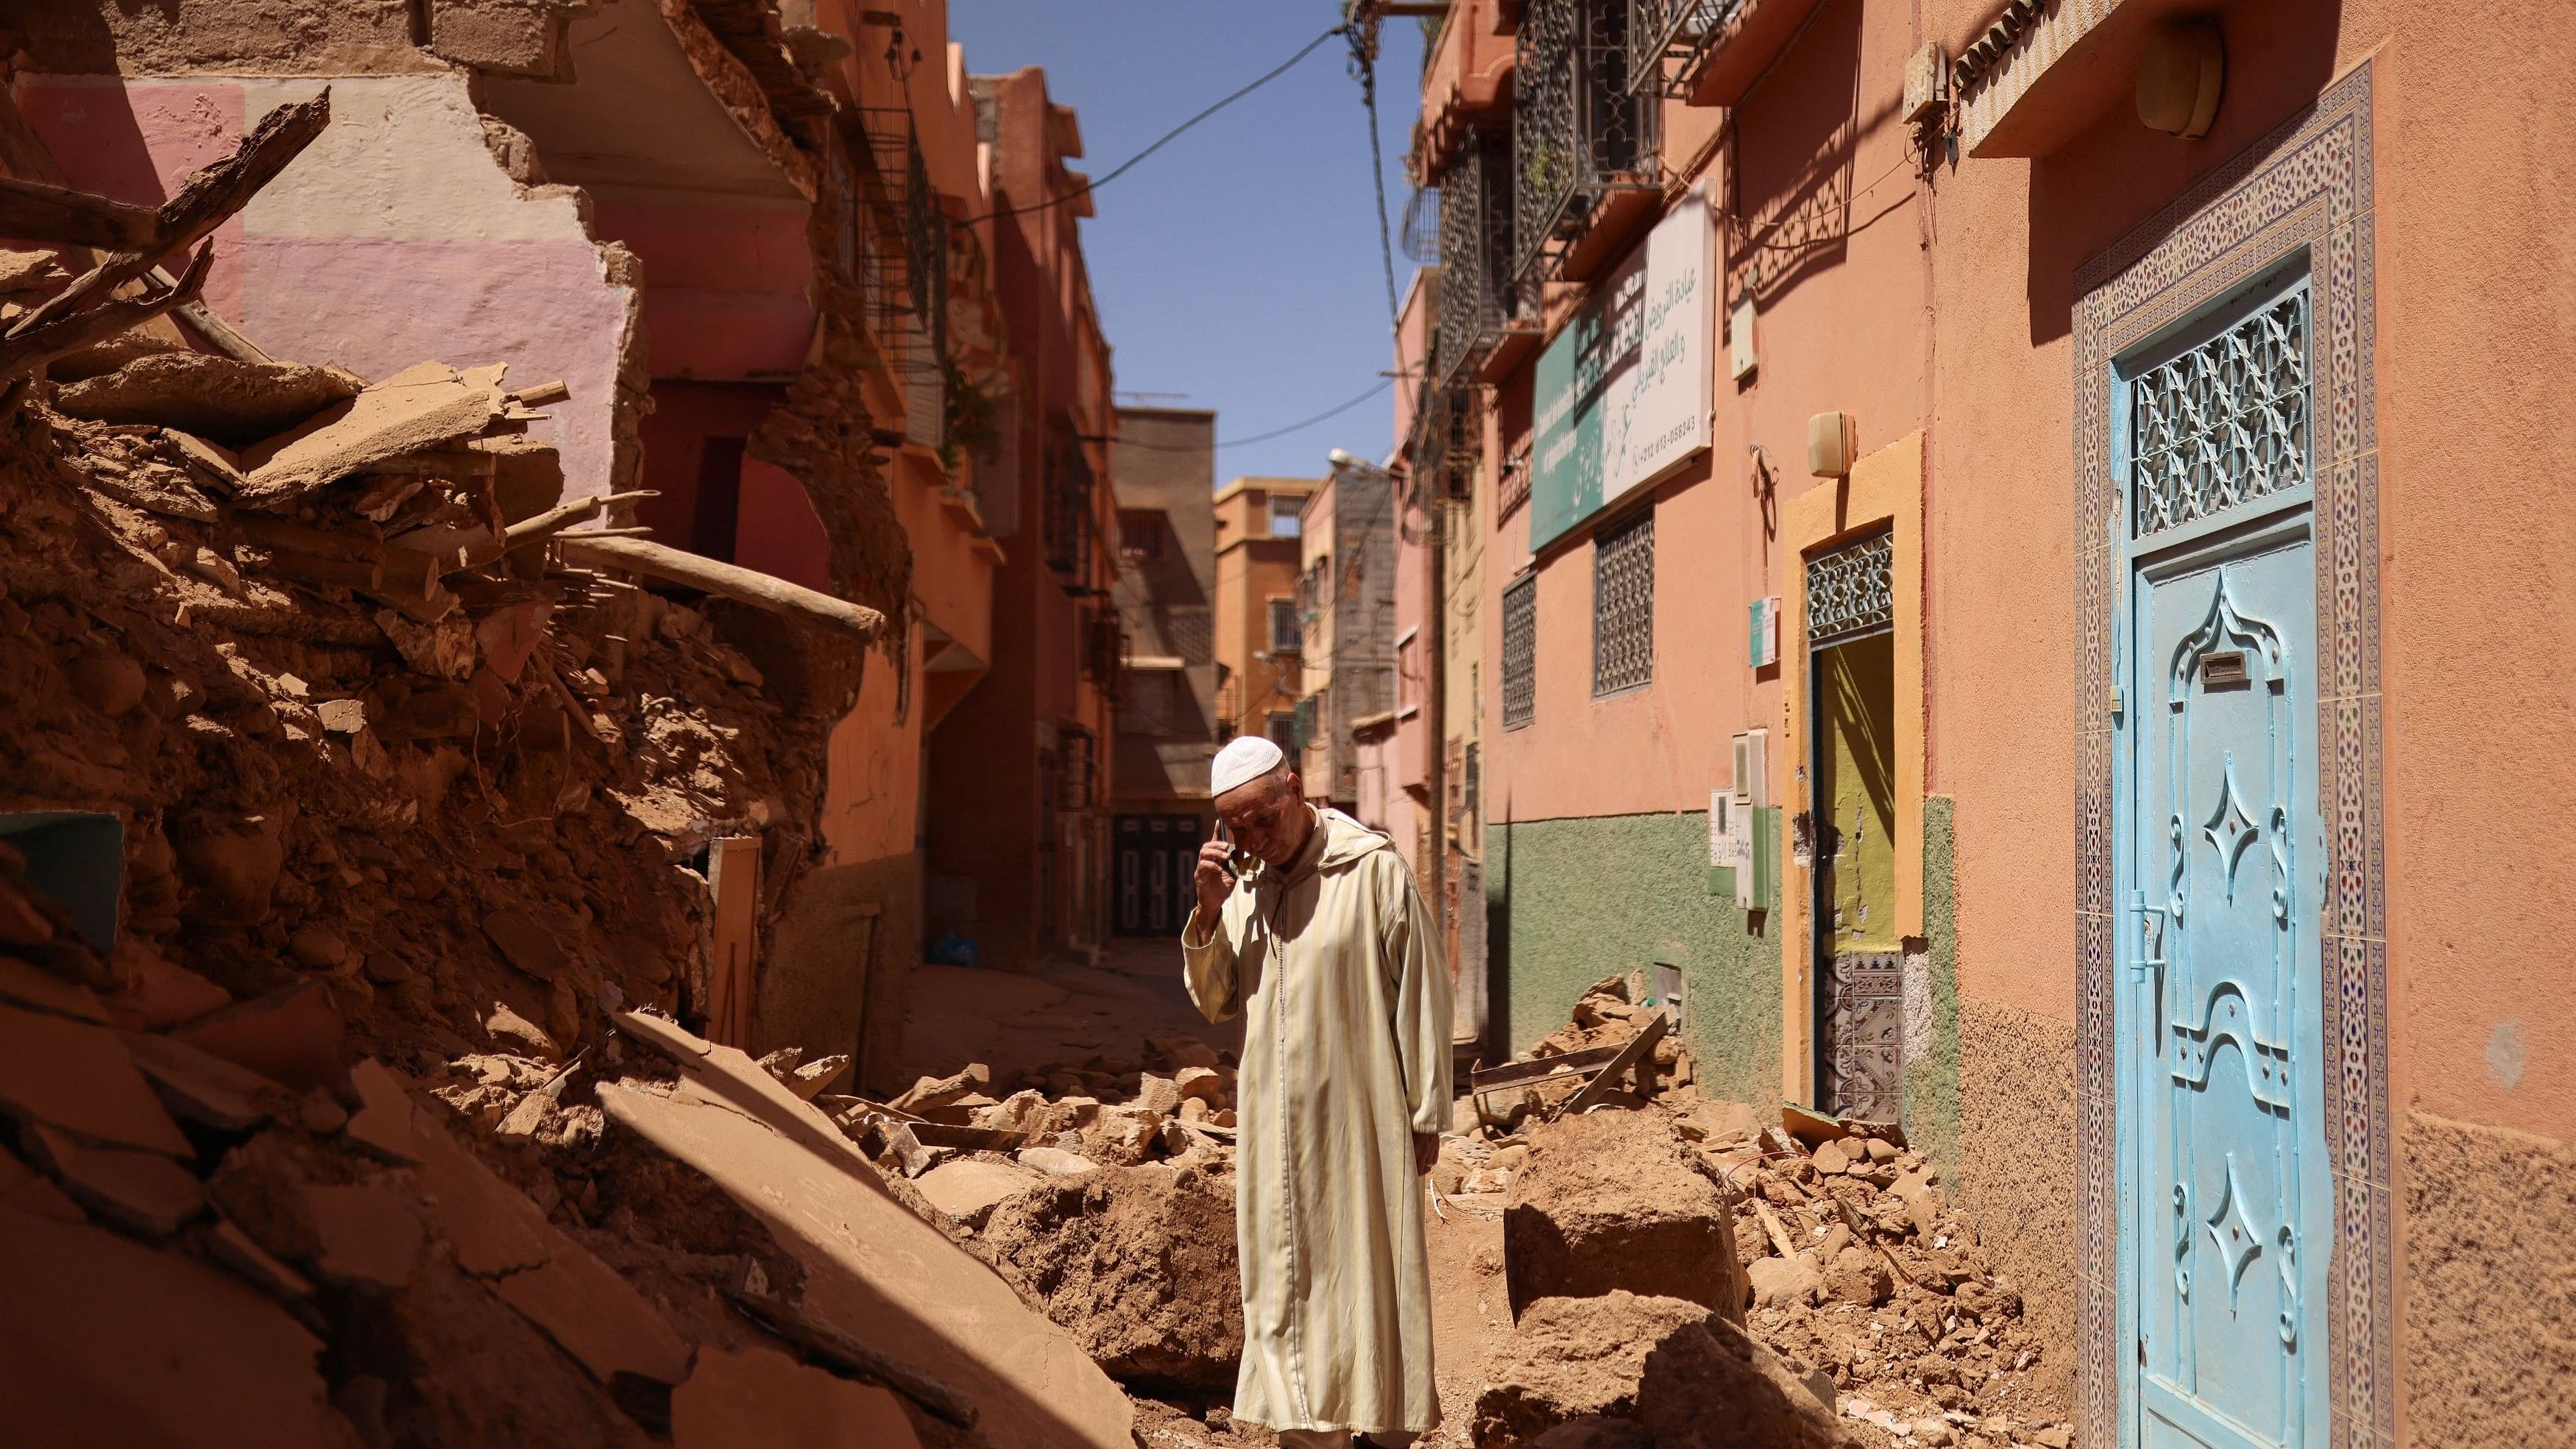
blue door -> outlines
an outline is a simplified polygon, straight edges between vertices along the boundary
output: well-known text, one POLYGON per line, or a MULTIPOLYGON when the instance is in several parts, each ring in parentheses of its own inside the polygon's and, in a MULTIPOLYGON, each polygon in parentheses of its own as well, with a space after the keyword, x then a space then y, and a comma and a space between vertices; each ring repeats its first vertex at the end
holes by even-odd
POLYGON ((2121 623, 2119 871, 2128 909, 2114 1019, 2119 1047, 2124 1441, 2148 1449, 2251 1449, 2325 1442, 2324 1295, 2333 1230, 2332 1180, 2324 1148, 2319 912, 2324 854, 2317 801, 2314 551, 2306 460, 2306 283, 2298 278, 2263 293, 2123 367, 2118 414, 2128 595, 2121 623))

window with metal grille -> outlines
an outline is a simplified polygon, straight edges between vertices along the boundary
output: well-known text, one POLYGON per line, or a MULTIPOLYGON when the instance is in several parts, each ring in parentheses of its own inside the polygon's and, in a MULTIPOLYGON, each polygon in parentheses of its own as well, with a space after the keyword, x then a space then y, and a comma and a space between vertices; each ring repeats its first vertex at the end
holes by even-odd
POLYGON ((1058 808, 1070 811, 1089 810, 1096 798, 1096 755, 1093 738, 1088 731, 1070 727, 1060 727, 1058 757, 1058 808))
POLYGON ((1511 144, 1506 134, 1477 132, 1464 139, 1444 170, 1441 193, 1439 308, 1431 374, 1444 388, 1459 380, 1460 374, 1483 359, 1507 324, 1522 317, 1521 293, 1513 268, 1513 189, 1511 144))
POLYGON ((1627 32, 1629 83, 1632 90, 1646 90, 1671 98, 1687 98, 1697 77, 1725 38, 1725 27, 1744 6, 1747 0, 1630 0, 1627 32))
POLYGON ((1268 500, 1270 536, 1278 538, 1298 538, 1302 530, 1302 511, 1305 501, 1302 497, 1288 496, 1273 496, 1268 500))
POLYGON ((1267 737, 1284 752, 1293 753, 1301 748, 1299 713, 1292 711, 1275 711, 1267 714, 1265 725, 1267 737))
POLYGON ((1593 691, 1596 697, 1646 685, 1653 678, 1653 515, 1650 511, 1595 536, 1594 663, 1593 691))
POLYGON ((1061 416, 1051 420, 1045 462, 1043 531, 1046 563, 1053 572, 1071 576, 1062 586, 1073 592, 1086 587, 1092 536, 1092 496, 1094 480, 1091 467, 1070 420, 1061 416))
POLYGON ((1119 515, 1122 555, 1133 561, 1152 561, 1160 558, 1166 529, 1164 513, 1156 510, 1122 510, 1119 515))
POLYGON ((1296 602, 1292 598, 1275 597, 1268 599, 1269 651, 1274 654, 1299 654, 1302 650, 1302 630, 1296 602))
POLYGON ((1527 725, 1534 717, 1535 615, 1535 575, 1523 578, 1506 589, 1502 596, 1502 672, 1501 687, 1502 721, 1506 729, 1527 725))
POLYGON ((1515 269, 1526 280, 1555 278, 1566 254, 1584 234, 1604 193, 1615 188, 1656 184, 1653 138, 1658 106, 1653 97, 1629 94, 1628 0, 1530 0, 1516 37, 1514 124, 1515 269))
POLYGON ((1892 534, 1883 532, 1808 560, 1805 572, 1807 638, 1812 646, 1884 631, 1892 625, 1892 534))

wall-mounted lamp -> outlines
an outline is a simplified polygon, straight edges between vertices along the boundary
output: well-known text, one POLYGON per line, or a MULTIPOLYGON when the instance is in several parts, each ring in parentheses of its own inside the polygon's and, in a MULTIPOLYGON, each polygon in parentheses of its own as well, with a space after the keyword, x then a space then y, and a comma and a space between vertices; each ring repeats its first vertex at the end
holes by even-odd
POLYGON ((1819 477, 1844 477, 1850 473, 1856 454, 1856 424, 1851 414, 1837 411, 1812 415, 1808 424, 1808 457, 1812 474, 1819 477))
POLYGON ((2145 126, 2184 139, 2196 139, 2206 135, 2214 121, 2223 89, 2225 64, 2222 34, 2215 22, 2196 20, 2166 24, 2150 34, 2140 63, 2136 91, 2137 116, 2145 126))

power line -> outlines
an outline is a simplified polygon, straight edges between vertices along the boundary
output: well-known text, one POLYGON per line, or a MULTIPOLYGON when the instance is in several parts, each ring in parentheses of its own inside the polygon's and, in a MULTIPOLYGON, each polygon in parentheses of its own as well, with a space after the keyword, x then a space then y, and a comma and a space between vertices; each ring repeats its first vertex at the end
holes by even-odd
MULTIPOLYGON (((1209 450, 1221 450, 1275 439, 1321 423, 1350 410, 1386 391, 1396 379, 1384 378, 1366 391, 1322 412, 1288 425, 1250 436, 1217 441, 1207 446, 1209 450)), ((1085 440, 1110 442, 1120 447, 1154 451, 1191 452, 1202 451, 1198 446, 1149 443, 1112 436, 1107 438, 1093 437, 1085 440)))
POLYGON ((1374 23, 1346 25, 1351 51, 1350 68, 1362 87, 1363 104, 1367 115, 1374 198, 1381 245, 1381 256, 1391 329, 1401 329, 1401 314, 1392 262, 1392 248, 1383 174, 1383 155, 1375 97, 1374 72, 1375 47, 1374 23))
POLYGON ((1220 110, 1284 74, 1333 37, 1346 33, 1351 27, 1342 24, 1316 37, 1285 61, 1239 89, 1210 104, 1108 172, 1095 178, 1089 178, 1080 186, 1062 196, 1023 207, 1004 209, 968 220, 967 225, 1041 211, 1064 205, 1109 183, 1170 142, 1220 110))

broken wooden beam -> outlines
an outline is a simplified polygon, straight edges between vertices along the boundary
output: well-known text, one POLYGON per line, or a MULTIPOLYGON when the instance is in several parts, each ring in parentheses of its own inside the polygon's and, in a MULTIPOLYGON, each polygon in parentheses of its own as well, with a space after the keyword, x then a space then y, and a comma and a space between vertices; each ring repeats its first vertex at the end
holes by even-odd
MULTIPOLYGON (((1602 1101, 1616 1082, 1632 1068, 1638 1068, 1641 1079, 1651 1070, 1651 1051, 1669 1029, 1670 1017, 1657 1010, 1608 1064, 1559 1109, 1559 1116, 1578 1113, 1602 1101)), ((1649 1084, 1640 1080, 1641 1095, 1649 1084)))
POLYGON ((202 287, 212 259, 211 242, 200 249, 173 289, 152 297, 114 300, 74 316, 62 317, 30 332, 23 324, 0 343, 0 385, 6 385, 55 357, 110 338, 150 321, 195 298, 202 287))
POLYGON ((1621 1050, 1618 1046, 1603 1046, 1470 1072, 1471 1095, 1481 1096, 1492 1091, 1534 1086, 1571 1077, 1588 1077, 1615 1058, 1621 1050))
POLYGON ((182 183, 178 192, 157 211, 151 235, 112 249, 89 271, 19 321, 8 334, 15 339, 111 295, 115 289, 146 274, 163 256, 200 243, 237 212, 316 138, 329 122, 330 92, 327 87, 310 100, 276 107, 242 141, 233 156, 197 170, 182 183))
POLYGON ((42 182, 0 176, 0 236, 59 245, 121 250, 148 244, 156 232, 158 218, 156 210, 42 182))
POLYGON ((566 534, 556 541, 565 558, 579 563, 644 573, 786 616, 806 618, 868 641, 876 638, 885 626, 882 613, 772 576, 635 537, 592 539, 580 534, 566 534))

